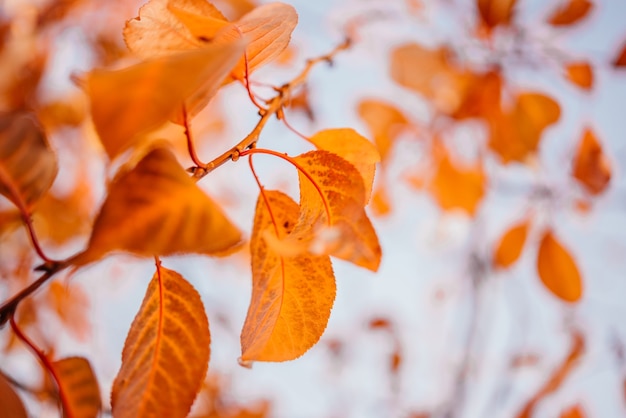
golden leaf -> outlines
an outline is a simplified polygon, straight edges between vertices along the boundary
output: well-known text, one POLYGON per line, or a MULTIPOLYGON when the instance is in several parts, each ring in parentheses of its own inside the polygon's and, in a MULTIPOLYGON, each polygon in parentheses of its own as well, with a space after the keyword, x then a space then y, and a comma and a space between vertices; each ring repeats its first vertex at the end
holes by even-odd
POLYGON ((85 358, 79 357, 71 357, 52 362, 52 368, 58 388, 63 407, 63 416, 75 418, 94 418, 98 416, 101 409, 101 400, 99 386, 90 364, 85 358))
POLYGON ((96 130, 108 155, 112 159, 138 141, 143 135, 157 128, 169 120, 179 118, 184 104, 190 115, 197 113, 215 93, 243 52, 245 45, 243 41, 236 41, 228 44, 216 45, 149 60, 122 70, 95 70, 88 74, 86 87, 91 101, 91 113, 96 130))
POLYGON ((34 116, 27 113, 0 114, 0 193, 17 204, 13 193, 18 193, 20 198, 29 206, 40 198, 51 186, 56 176, 58 170, 56 157, 49 146, 44 133, 34 116))
POLYGON ((358 103, 358 112, 360 117, 366 123, 368 127, 380 154, 380 158, 384 163, 389 155, 393 144, 398 135, 401 133, 402 129, 410 124, 404 114, 394 106, 388 103, 374 99, 364 99, 358 103))
POLYGON ((529 222, 526 220, 513 226, 503 235, 498 244, 495 251, 493 261, 495 267, 508 268, 518 260, 522 252, 527 237, 529 226, 529 222))
POLYGON ((559 8, 555 9, 548 19, 548 23, 554 26, 567 26, 578 22, 584 18, 589 13, 593 7, 593 3, 589 0, 566 0, 559 8))
POLYGON ((95 221, 91 237, 87 249, 72 260, 75 265, 83 265, 97 260, 112 251, 126 251, 142 256, 165 255, 184 253, 217 254, 224 252, 239 243, 241 238, 239 230, 227 219, 217 204, 201 191, 180 165, 170 151, 163 149, 155 149, 146 156, 130 171, 120 174, 112 183, 107 197, 95 221))
POLYGON ((584 132, 579 144, 576 154, 574 158, 572 176, 584 186, 586 190, 593 194, 598 194, 603 192, 609 184, 612 174, 611 165, 602 148, 597 138, 591 129, 587 128, 584 132))
POLYGON ((207 317, 199 294, 181 275, 174 271, 159 266, 150 283, 140 309, 132 324, 124 345, 121 368, 113 384, 111 399, 114 418, 153 416, 174 418, 187 416, 206 374, 210 353, 210 335, 207 317))
POLYGON ((11 385, 1 372, 0 375, 0 404, 2 408, 2 412, 3 416, 13 418, 27 418, 28 416, 25 408, 21 400, 11 385))
POLYGON ((345 128, 343 129, 329 129, 318 132, 308 139, 313 144, 320 150, 325 150, 338 155, 353 165, 359 172, 362 178, 365 188, 365 205, 369 200, 375 175, 376 163, 380 162, 380 155, 377 149, 369 140, 362 136, 352 129, 345 128))
POLYGON ((568 251, 555 237, 552 231, 547 230, 542 238, 539 247, 537 262, 537 267, 539 276, 542 282, 550 292, 562 300, 568 302, 577 302, 582 296, 583 291, 582 286, 582 280, 577 266, 574 260, 568 251))
POLYGON ((277 254, 267 244, 265 236, 273 235, 280 239, 285 237, 291 232, 298 221, 299 213, 298 205, 286 195, 277 191, 264 191, 265 199, 262 194, 257 201, 253 230, 250 244, 253 280, 253 287, 251 301, 241 335, 242 362, 255 361, 284 361, 293 359, 302 355, 318 341, 326 327, 335 296, 336 290, 332 266, 328 256, 316 256, 308 254, 301 254, 290 257, 277 254))
POLYGON ((152 58, 186 50, 197 49, 206 46, 206 42, 197 38, 176 15, 173 11, 206 17, 222 21, 228 20, 211 3, 205 0, 151 0, 140 8, 138 17, 130 20, 126 23, 123 33, 126 44, 133 53, 144 59, 152 58))
POLYGON ((312 151, 293 158, 302 169, 299 173, 301 214, 292 235, 296 237, 314 253, 334 256, 373 271, 378 269, 382 253, 376 233, 364 209, 366 192, 361 176, 354 166, 339 156, 326 151, 312 151))
POLYGON ((593 68, 591 66, 588 61, 581 61, 579 62, 572 62, 568 64, 565 69, 567 79, 574 84, 585 90, 591 90, 593 86, 594 78, 593 68))

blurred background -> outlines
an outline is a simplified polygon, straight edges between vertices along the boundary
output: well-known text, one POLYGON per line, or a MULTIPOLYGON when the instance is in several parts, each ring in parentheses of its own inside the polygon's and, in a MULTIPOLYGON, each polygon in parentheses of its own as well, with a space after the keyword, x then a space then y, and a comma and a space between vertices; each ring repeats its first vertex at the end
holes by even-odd
MULTIPOLYGON (((251 278, 247 248, 226 258, 164 257, 163 265, 181 273, 201 294, 211 326, 211 358, 207 378, 190 417, 324 417, 476 417, 626 417, 626 185, 621 174, 626 158, 622 125, 626 94, 626 3, 620 1, 458 0, 291 1, 300 16, 289 47, 275 62, 254 73, 255 92, 268 99, 273 93, 261 84, 281 85, 296 76, 307 60, 330 52, 349 33, 356 42, 328 65, 317 65, 285 113, 289 125, 307 137, 322 129, 351 127, 374 142, 382 155, 368 211, 383 247, 383 261, 377 274, 333 259, 338 293, 327 328, 319 343, 298 360, 281 363, 255 363, 251 369, 239 367, 239 334, 250 302, 251 278), (550 239, 554 250, 542 259, 542 249, 550 239)), ((60 171, 50 192, 39 202, 34 223, 48 254, 63 259, 84 247, 107 185, 121 163, 108 161, 90 121, 87 98, 74 81, 95 67, 118 68, 136 62, 124 46, 122 27, 137 14, 142 1, 42 0, 0 0, 0 111, 35 110, 59 159, 60 171)), ((153 261, 116 254, 72 274, 63 274, 20 305, 17 317, 22 329, 55 357, 81 355, 89 359, 99 381, 107 417, 110 388, 120 366, 123 343, 153 273, 153 261)), ((250 132, 259 118, 242 85, 227 85, 191 123, 199 154, 206 161, 224 152, 250 132)), ((5 327, 0 332, 0 371, 13 380, 32 417, 53 417, 59 414, 36 358, 5 327)), ((0 298, 3 302, 33 280, 37 259, 8 199, 0 198, 0 298)), ((250 234, 258 189, 245 162, 222 165, 198 184, 218 201, 243 232, 250 234)), ((287 164, 263 155, 254 159, 263 184, 298 197, 297 175, 287 164)), ((296 155, 312 147, 280 121, 272 120, 263 131, 258 146, 296 155)), ((171 124, 152 135, 172 142, 182 165, 191 166, 182 129, 171 124)), ((220 0, 213 3, 234 21, 263 1, 220 0)))

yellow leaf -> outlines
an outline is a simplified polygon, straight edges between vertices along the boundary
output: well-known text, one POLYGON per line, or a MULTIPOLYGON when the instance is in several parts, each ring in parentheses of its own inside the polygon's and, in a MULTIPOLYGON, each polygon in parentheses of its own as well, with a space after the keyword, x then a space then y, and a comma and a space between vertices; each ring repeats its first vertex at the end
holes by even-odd
POLYGON ((513 109, 493 116, 491 120, 491 135, 489 141, 489 147, 498 154, 504 163, 514 161, 523 162, 533 153, 537 151, 543 132, 549 126, 557 122, 560 117, 560 105, 553 99, 541 93, 526 92, 519 95, 513 109))
POLYGON ((277 254, 266 244, 265 235, 272 235, 283 238, 291 232, 298 221, 299 213, 298 205, 288 196, 278 191, 264 191, 266 201, 260 195, 257 203, 254 224, 250 245, 252 265, 253 283, 251 302, 241 334, 242 361, 284 361, 293 359, 302 355, 318 341, 326 327, 335 296, 336 290, 333 271, 329 257, 304 254, 288 257, 277 254))
POLYGON ((440 145, 436 145, 434 151, 434 158, 437 163, 437 167, 430 185, 430 190, 440 207, 445 210, 457 209, 461 209, 465 211, 470 215, 474 215, 479 204, 484 196, 486 184, 486 176, 480 164, 473 167, 465 168, 458 167, 452 160, 445 149, 440 145))
POLYGON ((338 155, 353 165, 359 172, 363 180, 365 188, 365 204, 369 201, 375 175, 376 163, 380 162, 380 155, 374 145, 367 139, 359 134, 354 129, 329 129, 321 131, 309 138, 310 142, 315 145, 318 149, 329 151, 338 155))
POLYGON ((140 8, 138 17, 130 20, 126 23, 123 33, 126 44, 133 53, 144 59, 157 57, 181 51, 200 48, 206 46, 206 42, 197 38, 176 15, 173 10, 183 13, 201 16, 223 21, 228 20, 211 3, 205 0, 151 0, 140 8))
POLYGON ((582 280, 577 266, 574 260, 570 254, 554 236, 553 231, 546 231, 540 242, 537 263, 538 274, 542 282, 546 287, 550 291, 559 298, 567 302, 576 302, 582 297, 582 280))
POLYGON ((6 379, 2 373, 0 373, 0 404, 2 408, 2 412, 3 416, 13 418, 27 418, 28 416, 25 408, 21 400, 11 385, 6 379))
POLYGON ((549 23, 554 26, 567 26, 576 23, 585 17, 590 12, 593 7, 593 3, 589 0, 566 0, 559 8, 555 9, 548 19, 549 23))
POLYGON ((477 6, 482 23, 488 28, 490 29, 496 26, 501 25, 505 26, 510 24, 513 17, 517 0, 477 0, 477 6))
POLYGON ((96 378, 88 360, 81 357, 68 357, 52 363, 52 368, 58 387, 59 393, 63 407, 63 416, 67 418, 93 418, 98 416, 101 408, 101 401, 100 392, 96 378))
POLYGON ((210 335, 207 317, 199 294, 181 275, 174 271, 159 266, 149 285, 139 311, 132 324, 124 345, 121 368, 113 384, 111 399, 114 418, 130 418, 151 416, 174 418, 187 416, 206 374, 210 353, 210 335))
POLYGON ((49 146, 44 133, 34 116, 27 113, 0 114, 0 193, 17 204, 13 192, 18 193, 20 200, 30 205, 39 199, 51 186, 56 176, 58 170, 56 157, 49 146))
POLYGON ((594 79, 594 75, 593 70, 589 62, 583 61, 578 62, 572 62, 568 64, 565 69, 566 71, 566 75, 569 81, 585 90, 591 90, 593 86, 594 79))
POLYGON ((408 126, 409 122, 403 113, 391 104, 374 99, 366 99, 359 102, 358 109, 359 115, 367 125, 377 146, 382 161, 385 162, 390 153, 393 143, 404 127, 408 126))
POLYGON ((91 102, 91 113, 96 130, 107 153, 111 159, 131 146, 145 134, 159 127, 170 119, 179 118, 184 104, 188 108, 188 113, 192 115, 198 112, 214 94, 233 67, 243 52, 245 45, 243 41, 236 41, 228 44, 215 45, 150 60, 122 70, 94 70, 87 77, 87 89, 91 102))
POLYGON ((326 151, 312 151, 293 158, 307 174, 299 171, 301 215, 293 233, 304 243, 308 241, 308 250, 318 254, 328 254, 374 271, 378 269, 381 257, 381 250, 376 233, 364 209, 366 194, 366 190, 360 175, 354 166, 342 158, 326 151))
POLYGON ((611 164, 602 149, 601 145, 593 132, 587 127, 579 143, 577 152, 574 158, 572 175, 577 180, 592 194, 598 194, 603 192, 609 184, 612 175, 611 164))
POLYGON ((97 260, 112 251, 126 251, 142 256, 165 255, 184 253, 217 254, 224 252, 239 243, 241 238, 239 230, 228 220, 216 203, 203 193, 180 165, 170 151, 163 149, 155 149, 146 156, 130 171, 120 174, 112 183, 107 197, 95 221, 91 237, 87 249, 72 260, 75 265, 83 265, 97 260))
POLYGON ((494 266, 505 268, 509 267, 517 261, 521 254, 527 237, 529 225, 528 221, 526 220, 512 227, 503 235, 496 248, 493 261, 494 266))

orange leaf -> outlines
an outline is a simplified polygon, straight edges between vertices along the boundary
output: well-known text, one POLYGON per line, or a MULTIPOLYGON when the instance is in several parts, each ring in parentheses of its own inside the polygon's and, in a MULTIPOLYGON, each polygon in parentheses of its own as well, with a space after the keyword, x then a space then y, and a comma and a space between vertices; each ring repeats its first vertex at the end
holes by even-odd
POLYGON ((159 266, 150 283, 140 309, 132 324, 124 345, 121 368, 113 384, 111 399, 113 414, 116 418, 131 417, 156 416, 172 418, 186 417, 200 388, 207 370, 210 353, 210 335, 207 317, 199 294, 181 275, 174 271, 159 266))
POLYGON ((589 0, 567 0, 567 3, 562 4, 559 8, 555 9, 554 11, 548 19, 548 23, 554 26, 567 26, 578 22, 586 16, 591 10, 594 4, 589 0))
POLYGON ((238 244, 241 238, 239 230, 227 219, 217 204, 204 194, 187 174, 170 151, 163 149, 155 149, 146 156, 131 170, 118 175, 111 185, 108 195, 95 221, 92 234, 87 249, 72 260, 75 265, 82 265, 98 260, 106 254, 116 250, 130 252, 142 256, 165 255, 185 253, 217 254, 225 251, 238 244))
POLYGON ((28 416, 25 408, 20 398, 2 373, 0 373, 0 404, 2 408, 2 413, 4 417, 19 418, 27 418, 28 416))
POLYGON ((523 162, 532 153, 536 152, 544 130, 559 120, 560 116, 560 106, 555 100, 541 93, 529 93, 521 93, 517 98, 514 108, 509 112, 505 112, 499 115, 495 115, 491 120, 491 135, 489 141, 490 148, 499 155, 504 163, 515 161, 523 162))
POLYGON ((90 97, 93 122, 108 156, 112 159, 138 141, 142 135, 154 130, 172 118, 178 117, 185 103, 190 115, 197 113, 212 97, 243 52, 244 44, 241 40, 228 44, 211 46, 193 51, 183 52, 147 61, 122 70, 94 70, 87 76, 87 91, 90 97))
POLYGON ((626 67, 626 43, 624 43, 621 50, 616 57, 613 62, 613 66, 616 68, 622 67, 626 67))
POLYGON ((576 302, 582 297, 582 280, 577 266, 574 260, 570 254, 554 236, 553 231, 547 230, 542 238, 539 247, 537 263, 538 273, 541 280, 548 290, 556 296, 566 302, 576 302))
POLYGON ((473 74, 472 78, 464 92, 462 99, 457 109, 450 115, 456 119, 476 118, 482 118, 489 119, 491 116, 500 111, 500 100, 503 80, 501 74, 497 71, 492 71, 482 74, 473 74))
POLYGON ((332 267, 329 257, 304 254, 288 257, 277 254, 267 244, 265 236, 272 235, 281 240, 291 232, 298 221, 299 211, 298 205, 288 196, 278 191, 264 191, 257 201, 253 230, 250 244, 253 280, 253 287, 251 301, 241 335, 242 362, 257 361, 284 361, 293 359, 302 355, 318 341, 326 327, 335 296, 336 289, 332 267))
POLYGON ((529 223, 527 220, 515 225, 508 230, 503 236, 497 246, 495 252, 493 262, 496 267, 508 268, 517 261, 521 254, 527 237, 529 227, 529 223))
POLYGON ((485 192, 486 176, 480 164, 469 168, 460 168, 455 165, 445 149, 441 145, 435 146, 434 157, 437 162, 437 167, 434 176, 430 185, 430 190, 433 196, 437 201, 440 207, 445 210, 457 209, 461 209, 465 211, 470 215, 474 215, 479 204, 483 197, 485 192))
POLYGON ((0 193, 17 204, 15 193, 19 194, 18 199, 30 205, 40 198, 51 186, 56 176, 58 170, 56 157, 49 146, 44 133, 34 116, 27 113, 0 114, 0 193))
POLYGON ((379 152, 382 162, 386 160, 390 153, 393 143, 403 128, 409 124, 408 120, 402 112, 392 105, 375 99, 366 99, 359 102, 358 109, 359 115, 367 125, 372 135, 379 152))
POLYGON ((589 63, 585 61, 575 62, 569 63, 566 67, 566 75, 569 81, 585 90, 591 90, 593 86, 594 78, 593 69, 589 63))
POLYGON ((83 339, 90 332, 90 325, 88 312, 89 304, 89 298, 82 288, 78 284, 73 284, 71 288, 57 281, 55 281, 50 284, 48 291, 48 296, 51 307, 57 314, 67 330, 74 333, 79 339, 83 339))
POLYGON ((364 209, 366 192, 361 176, 355 167, 342 158, 326 151, 312 151, 293 158, 308 175, 299 172, 301 214, 293 234, 301 239, 303 244, 308 239, 310 243, 309 250, 314 253, 331 255, 374 271, 378 269, 381 257, 381 250, 376 233, 364 209))
POLYGON ((206 46, 206 42, 198 39, 172 11, 176 11, 193 15, 197 15, 221 21, 228 20, 211 3, 205 0, 151 0, 139 9, 139 17, 130 20, 126 23, 123 33, 125 42, 131 51, 144 59, 152 58, 186 50, 196 49, 206 46))
POLYGON ((329 151, 338 155, 353 165, 359 172, 362 178, 365 188, 365 204, 369 201, 375 173, 376 163, 380 162, 380 156, 375 146, 367 139, 356 132, 354 129, 329 129, 318 132, 308 140, 319 149, 329 151))
POLYGON ((572 176, 576 179, 592 194, 598 194, 603 192, 608 185, 611 178, 611 165, 594 133, 587 127, 582 137, 573 163, 573 169, 572 176))
POLYGON ((517 0, 477 0, 477 6, 482 23, 488 28, 494 28, 495 26, 502 25, 504 26, 509 25, 513 17, 517 0))
POLYGON ((79 357, 69 357, 52 363, 52 367, 55 378, 63 406, 64 417, 83 418, 90 418, 98 416, 101 408, 101 401, 100 392, 96 378, 89 362, 85 358, 79 357))
POLYGON ((583 409, 582 409, 581 405, 578 404, 574 406, 569 408, 570 409, 565 410, 561 413, 560 418, 585 418, 586 416, 583 409))
POLYGON ((381 186, 376 188, 373 193, 371 203, 371 208, 373 212, 376 216, 385 216, 391 213, 392 207, 386 188, 381 186))
POLYGON ((572 345, 568 355, 560 365, 553 373, 549 379, 527 403, 522 411, 517 416, 517 418, 531 418, 536 406, 544 397, 557 390, 571 372, 578 360, 584 352, 585 346, 583 335, 578 332, 574 332, 572 336, 572 345))

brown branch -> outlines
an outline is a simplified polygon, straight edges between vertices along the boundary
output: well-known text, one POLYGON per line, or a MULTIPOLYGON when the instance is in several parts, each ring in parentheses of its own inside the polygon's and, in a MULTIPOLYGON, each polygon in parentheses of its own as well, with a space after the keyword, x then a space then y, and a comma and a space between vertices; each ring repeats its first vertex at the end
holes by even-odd
POLYGON ((266 101, 266 107, 259 110, 260 118, 256 125, 250 133, 237 144, 204 166, 192 168, 193 176, 198 180, 202 178, 212 171, 229 161, 237 161, 241 152, 254 147, 265 125, 272 116, 278 114, 288 102, 291 92, 298 87, 306 83, 307 78, 313 67, 319 63, 324 62, 332 64, 334 57, 339 53, 350 48, 353 42, 349 37, 327 54, 313 59, 308 60, 303 70, 294 78, 289 82, 279 87, 275 88, 277 95, 266 101))

